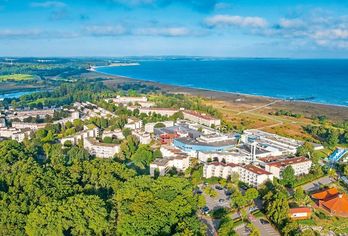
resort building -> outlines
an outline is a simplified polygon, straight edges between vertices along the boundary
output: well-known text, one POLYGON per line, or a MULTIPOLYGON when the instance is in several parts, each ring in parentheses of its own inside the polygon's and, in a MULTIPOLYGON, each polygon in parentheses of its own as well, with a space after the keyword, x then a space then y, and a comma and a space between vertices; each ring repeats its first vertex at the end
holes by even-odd
POLYGON ((339 191, 335 188, 332 188, 321 191, 311 195, 312 199, 316 201, 318 206, 322 208, 331 214, 337 216, 344 217, 348 217, 348 197, 346 193, 339 193, 339 191))
POLYGON ((240 168, 237 164, 231 163, 225 164, 227 163, 219 162, 212 162, 205 165, 204 166, 203 173, 203 177, 207 178, 216 177, 227 179, 230 176, 234 174, 232 173, 238 174, 239 172, 239 168, 240 168))
POLYGON ((293 220, 301 220, 310 219, 311 217, 312 212, 310 208, 306 207, 302 207, 298 208, 290 208, 289 211, 289 218, 291 218, 293 220))
POLYGON ((268 181, 272 181, 273 177, 272 173, 269 172, 261 168, 249 164, 249 165, 240 166, 239 173, 239 180, 250 185, 254 187, 257 187, 262 184, 268 181))
POLYGON ((155 175, 156 171, 158 171, 159 175, 165 175, 171 168, 175 168, 178 171, 183 171, 187 169, 189 167, 190 163, 190 157, 186 154, 179 150, 171 146, 161 146, 161 150, 163 157, 164 158, 157 158, 154 162, 150 164, 150 175, 153 176, 155 175))
POLYGON ((210 127, 214 126, 217 127, 221 125, 221 120, 213 117, 207 114, 203 113, 195 112, 197 111, 184 110, 183 113, 184 119, 186 119, 190 121, 210 127))
POLYGON ((224 178, 226 179, 234 173, 237 173, 239 176, 239 180, 245 183, 254 187, 257 187, 267 181, 272 180, 273 176, 272 174, 260 168, 253 165, 239 165, 232 163, 212 162, 213 163, 208 163, 204 165, 203 173, 203 177, 207 178, 216 177, 224 178))
POLYGON ((130 117, 129 119, 128 117, 127 123, 124 127, 124 128, 128 128, 132 130, 139 129, 141 129, 143 124, 142 125, 142 121, 139 119, 135 117, 130 117))
POLYGON ((34 131, 40 129, 40 128, 44 128, 46 125, 46 123, 34 123, 18 122, 12 122, 12 127, 18 129, 29 129, 34 131))
POLYGON ((309 173, 312 163, 312 161, 307 158, 303 157, 296 157, 294 158, 288 158, 284 159, 266 163, 265 166, 265 170, 270 172, 276 177, 279 179, 282 178, 282 172, 286 167, 290 166, 293 168, 295 176, 304 175, 309 173))
POLYGON ((218 152, 225 151, 232 148, 237 144, 237 140, 235 138, 224 135, 218 136, 220 135, 213 135, 209 136, 201 136, 195 139, 193 138, 188 137, 184 137, 178 138, 173 140, 173 145, 178 148, 192 156, 197 156, 197 152, 201 151, 204 152, 218 152))
POLYGON ((62 145, 66 144, 67 141, 71 142, 72 145, 76 145, 78 142, 83 140, 87 138, 94 138, 99 136, 99 128, 88 129, 85 127, 86 129, 83 131, 82 131, 70 136, 62 138, 60 141, 62 145))
POLYGON ((149 101, 147 99, 147 97, 132 97, 120 96, 115 97, 117 98, 105 99, 107 101, 113 100, 111 101, 118 104, 127 104, 132 103, 132 104, 145 102, 149 101))
POLYGON ((2 127, 4 128, 0 128, 0 137, 7 138, 15 140, 19 142, 22 142, 25 138, 26 137, 30 137, 32 131, 29 129, 24 129, 10 128, 2 127))
POLYGON ((199 151, 198 150, 197 156, 200 162, 204 163, 213 162, 217 162, 232 163, 239 164, 246 163, 249 158, 249 154, 245 152, 243 152, 239 149, 236 148, 228 151, 215 152, 199 151))
POLYGON ((16 111, 12 114, 7 117, 12 120, 13 119, 18 119, 22 121, 27 118, 32 117, 34 118, 37 117, 41 119, 43 119, 47 116, 53 117, 54 113, 54 109, 43 109, 39 110, 30 110, 16 111))
POLYGON ((90 154, 100 158, 112 158, 115 154, 119 152, 120 146, 119 144, 109 144, 98 142, 96 139, 92 138, 85 138, 84 141, 84 147, 90 154))
POLYGON ((104 137, 116 138, 120 140, 124 139, 125 138, 122 131, 123 130, 117 129, 112 131, 110 130, 104 130, 102 134, 102 139, 106 138, 104 137))
POLYGON ((133 130, 132 132, 132 136, 133 135, 139 140, 140 144, 150 144, 152 140, 150 134, 140 130, 133 130))
POLYGON ((174 126, 174 121, 163 121, 161 122, 157 122, 149 123, 145 124, 144 128, 145 132, 150 133, 154 133, 154 130, 156 126, 160 125, 166 127, 170 127, 174 126))
POLYGON ((140 113, 144 113, 148 115, 150 114, 154 114, 154 113, 158 114, 162 116, 168 116, 168 117, 173 115, 179 111, 179 109, 167 108, 146 108, 140 107, 142 108, 138 108, 140 113))

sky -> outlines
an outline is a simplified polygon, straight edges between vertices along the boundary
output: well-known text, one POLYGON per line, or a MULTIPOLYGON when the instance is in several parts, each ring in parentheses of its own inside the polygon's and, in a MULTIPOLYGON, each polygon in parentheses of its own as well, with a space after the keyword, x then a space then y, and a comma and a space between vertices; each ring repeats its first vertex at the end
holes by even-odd
POLYGON ((80 56, 88 57, 97 56, 113 57, 124 56, 153 56, 172 55, 228 57, 276 57, 299 58, 348 58, 348 0, 200 0, 56 0, 51 1, 39 0, 0 0, 0 56, 35 56, 46 57, 57 56, 61 57, 80 56))

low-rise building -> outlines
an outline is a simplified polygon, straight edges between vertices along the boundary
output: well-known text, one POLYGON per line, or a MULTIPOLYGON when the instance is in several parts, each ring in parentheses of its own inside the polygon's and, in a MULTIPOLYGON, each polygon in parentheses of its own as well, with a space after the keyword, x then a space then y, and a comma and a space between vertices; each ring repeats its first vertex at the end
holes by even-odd
POLYGON ((144 132, 140 130, 134 130, 132 131, 132 135, 133 135, 138 139, 141 144, 150 144, 152 140, 151 137, 152 136, 148 133, 144 132))
POLYGON ((127 123, 124 127, 124 128, 128 128, 132 130, 139 129, 143 128, 142 127, 142 121, 139 119, 135 117, 130 117, 129 119, 128 117, 127 123))
POLYGON ((205 165, 203 171, 203 177, 207 178, 216 177, 227 179, 228 177, 233 175, 233 173, 239 174, 239 168, 240 168, 237 164, 231 163, 216 162, 212 162, 205 165))
POLYGON ((22 121, 27 118, 32 117, 40 117, 38 118, 43 119, 47 116, 53 117, 54 113, 54 109, 42 109, 40 110, 30 110, 16 111, 12 114, 7 117, 10 119, 18 119, 22 121))
POLYGON ((179 110, 180 109, 168 108, 156 108, 152 107, 150 108, 140 107, 142 108, 138 108, 140 113, 144 113, 148 115, 151 113, 152 114, 156 113, 157 114, 164 116, 171 116, 178 112, 179 110))
POLYGON ((290 166, 293 168, 295 176, 303 175, 309 173, 312 163, 312 161, 307 158, 303 157, 296 157, 294 158, 288 158, 271 162, 266 163, 265 166, 265 170, 271 172, 274 176, 278 178, 282 178, 282 172, 286 167, 290 166))
POLYGON ((240 181, 244 182, 254 187, 257 187, 262 184, 268 181, 272 181, 273 177, 272 173, 269 172, 259 167, 252 165, 248 164, 250 165, 246 165, 240 166, 239 173, 239 177, 240 181))
POLYGON ((226 179, 234 173, 239 174, 239 180, 245 183, 254 187, 257 187, 266 182, 273 179, 273 175, 269 172, 268 172, 263 169, 253 165, 238 165, 233 163, 211 162, 213 163, 208 163, 204 165, 203 173, 203 177, 207 178, 216 177, 224 178, 226 179))
POLYGON ((110 130, 104 130, 102 134, 102 139, 106 138, 104 137, 116 138, 120 140, 124 139, 125 138, 122 131, 123 130, 117 129, 112 131, 110 130))
POLYGON ((306 207, 301 207, 297 208, 290 208, 289 211, 289 218, 291 218, 293 220, 301 220, 310 219, 311 217, 312 212, 310 208, 306 207))
POLYGON ((171 146, 161 146, 161 150, 163 157, 164 158, 157 158, 154 162, 150 164, 150 176, 154 176, 156 171, 158 171, 159 175, 164 175, 172 168, 176 168, 177 171, 183 171, 187 169, 189 167, 190 163, 190 157, 186 154, 179 150, 171 146))
POLYGON ((40 129, 40 128, 44 128, 46 125, 46 123, 35 123, 19 122, 12 122, 12 127, 18 129, 29 129, 34 131, 40 129))
POLYGON ((120 146, 119 144, 110 144, 98 142, 96 139, 92 138, 85 138, 84 141, 84 147, 90 154, 100 158, 112 158, 115 154, 119 152, 120 146))
POLYGON ((122 96, 117 96, 116 98, 104 99, 107 101, 113 100, 111 101, 118 104, 126 104, 133 103, 131 104, 140 103, 144 103, 148 101, 147 98, 148 97, 138 97, 122 96))
POLYGON ((67 141, 71 142, 72 145, 76 145, 78 142, 83 140, 86 138, 94 138, 99 136, 99 128, 96 127, 92 129, 87 129, 85 126, 85 130, 82 131, 70 136, 62 138, 60 141, 63 146, 67 141))
POLYGON ((184 110, 183 113, 184 119, 190 120, 190 121, 210 127, 213 126, 217 127, 221 125, 221 120, 213 117, 207 114, 198 112, 196 111, 184 110))
POLYGON ((0 128, 0 137, 7 138, 9 138, 15 140, 19 142, 21 142, 27 137, 29 138, 31 134, 31 130, 29 129, 24 129, 10 128, 2 127, 4 128, 0 128))
POLYGON ((165 128, 166 127, 170 127, 174 126, 174 121, 163 121, 161 122, 157 122, 149 123, 145 124, 144 128, 145 130, 145 132, 152 133, 154 133, 154 128, 159 124, 163 124, 165 128))
POLYGON ((214 152, 199 151, 197 155, 199 161, 203 163, 214 162, 234 163, 239 164, 246 163, 249 157, 248 153, 242 152, 238 149, 233 149, 228 151, 214 152))

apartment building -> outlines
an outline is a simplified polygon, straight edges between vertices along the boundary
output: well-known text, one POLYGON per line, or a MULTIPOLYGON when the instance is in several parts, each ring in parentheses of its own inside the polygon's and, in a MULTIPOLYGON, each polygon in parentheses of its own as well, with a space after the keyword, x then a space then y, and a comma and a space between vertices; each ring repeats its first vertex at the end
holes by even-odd
POLYGON ((84 138, 84 147, 90 154, 100 158, 112 158, 115 154, 119 152, 120 146, 119 144, 108 144, 99 142, 94 138, 84 138))
POLYGON ((179 150, 171 146, 161 146, 161 150, 163 157, 164 158, 157 158, 154 162, 150 164, 150 175, 153 176, 155 175, 156 169, 159 173, 159 175, 165 175, 170 169, 174 167, 175 169, 179 171, 183 171, 187 169, 189 167, 190 163, 190 157, 186 154, 179 150))
POLYGON ((217 127, 221 125, 221 120, 213 117, 207 114, 203 113, 195 112, 197 111, 184 110, 183 113, 184 119, 200 124, 210 127, 212 126, 216 126, 217 127))
POLYGON ((304 175, 309 173, 312 163, 312 161, 307 158, 303 157, 297 157, 293 158, 288 158, 271 162, 266 163, 265 166, 265 170, 271 172, 274 176, 278 178, 282 178, 282 172, 287 166, 291 166, 294 170, 295 174, 295 176, 304 175))
POLYGON ((273 175, 269 172, 263 169, 253 165, 239 165, 232 163, 211 162, 213 163, 208 163, 204 165, 203 174, 204 178, 218 177, 226 179, 234 173, 237 173, 239 176, 239 180, 248 184, 254 187, 257 187, 271 179, 272 181, 273 175))

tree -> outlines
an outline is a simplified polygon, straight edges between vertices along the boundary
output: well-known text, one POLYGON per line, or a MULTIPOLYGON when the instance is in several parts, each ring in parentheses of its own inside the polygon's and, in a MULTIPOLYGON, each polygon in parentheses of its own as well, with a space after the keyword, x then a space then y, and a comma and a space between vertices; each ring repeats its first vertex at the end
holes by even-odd
POLYGON ((250 188, 246 190, 245 195, 246 201, 251 202, 259 196, 259 191, 258 193, 257 189, 253 188, 250 188))
POLYGON ((294 198, 297 203, 301 205, 305 203, 307 199, 307 196, 302 188, 303 187, 300 187, 296 188, 296 189, 294 193, 294 198))
POLYGON ((131 157, 132 162, 138 167, 141 169, 145 169, 145 167, 150 165, 150 163, 154 160, 152 151, 148 145, 143 145, 141 144, 134 154, 131 157))
POLYGON ((168 177, 161 177, 154 179, 148 176, 140 176, 126 182, 117 192, 115 198, 116 206, 118 215, 117 222, 116 234, 121 235, 171 235, 175 233, 191 232, 194 235, 200 234, 201 229, 200 224, 195 214, 197 207, 197 198, 194 194, 193 187, 188 180, 182 178, 168 177))
POLYGON ((281 176, 281 180, 280 182, 284 185, 289 187, 293 187, 296 181, 296 178, 294 169, 289 165, 282 171, 281 176))
POLYGON ((226 217, 221 220, 218 231, 218 235, 223 236, 232 236, 236 235, 235 231, 234 230, 234 224, 232 220, 228 217, 226 217))
POLYGON ((305 142, 302 146, 298 147, 296 155, 299 156, 304 156, 311 157, 313 155, 314 149, 313 145, 311 143, 307 142, 305 142))
POLYGON ((283 227, 281 231, 282 231, 282 233, 286 236, 298 235, 299 227, 298 223, 296 222, 290 222, 288 223, 283 227))
POLYGON ((70 197, 65 200, 52 202, 45 205, 37 207, 28 217, 27 225, 26 225, 25 230, 28 235, 61 235, 65 234, 74 235, 101 235, 108 231, 109 224, 107 218, 107 211, 104 203, 98 196, 93 196, 75 195, 77 196, 70 197))
POLYGON ((239 190, 237 190, 232 194, 231 203, 231 204, 235 206, 235 207, 239 209, 243 207, 247 204, 247 200, 242 194, 239 190))
POLYGON ((348 176, 348 165, 345 165, 343 169, 343 172, 345 176, 348 176))
POLYGON ((266 214, 275 224, 279 226, 283 226, 285 223, 288 217, 289 206, 286 192, 283 190, 275 188, 274 192, 274 194, 272 190, 267 193, 264 198, 265 200, 266 210, 266 214))

